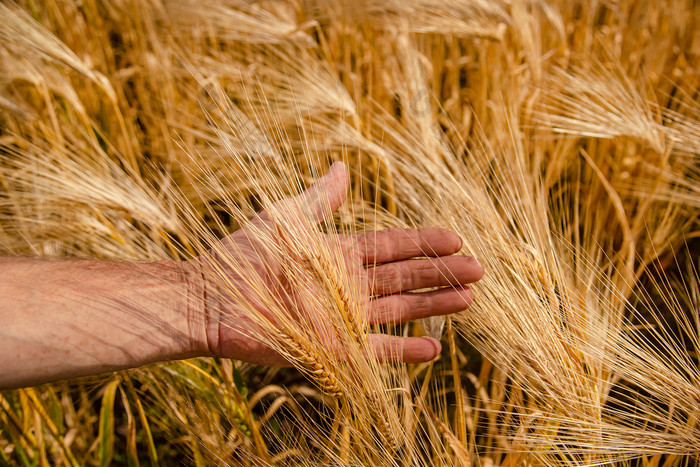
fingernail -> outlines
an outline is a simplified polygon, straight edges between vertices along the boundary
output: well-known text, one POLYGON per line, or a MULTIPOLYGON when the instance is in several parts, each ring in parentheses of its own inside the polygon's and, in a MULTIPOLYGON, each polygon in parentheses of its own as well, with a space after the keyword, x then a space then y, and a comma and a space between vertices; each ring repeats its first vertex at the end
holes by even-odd
POLYGON ((433 360, 440 354, 441 350, 441 344, 438 340, 428 337, 422 337, 425 341, 429 343, 431 348, 432 352, 426 352, 425 361, 433 360))
POLYGON ((481 268, 482 274, 482 276, 485 271, 485 269, 483 264, 479 259, 475 258, 473 258, 474 262, 481 268))
POLYGON ((458 239, 458 244, 457 251, 461 250, 462 247, 464 243, 463 240, 459 235, 455 233, 455 234, 458 239))

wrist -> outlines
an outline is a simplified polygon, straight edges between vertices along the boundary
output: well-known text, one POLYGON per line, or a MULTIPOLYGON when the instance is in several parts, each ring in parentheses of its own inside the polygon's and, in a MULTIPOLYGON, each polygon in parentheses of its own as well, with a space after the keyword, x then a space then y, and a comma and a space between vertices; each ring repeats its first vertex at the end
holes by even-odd
POLYGON ((181 291, 179 295, 181 298, 177 313, 181 316, 183 334, 186 338, 186 344, 183 352, 192 356, 212 356, 212 354, 207 331, 211 321, 208 312, 206 287, 205 280, 197 260, 175 262, 178 271, 179 281, 181 291))

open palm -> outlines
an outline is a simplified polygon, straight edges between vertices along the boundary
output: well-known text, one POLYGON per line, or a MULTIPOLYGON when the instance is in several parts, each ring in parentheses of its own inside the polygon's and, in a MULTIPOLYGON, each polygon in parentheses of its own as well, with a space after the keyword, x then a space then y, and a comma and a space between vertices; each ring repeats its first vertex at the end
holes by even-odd
MULTIPOLYGON (((258 339, 259 317, 253 316, 252 310, 269 320, 276 320, 270 310, 270 299, 277 307, 286 308, 291 319, 303 320, 330 336, 329 319, 308 303, 313 294, 322 293, 312 281, 300 286, 298 275, 290 273, 286 261, 280 261, 281 255, 298 255, 300 251, 312 251, 324 248, 336 251, 345 277, 352 281, 356 308, 363 311, 359 321, 366 323, 393 323, 466 310, 473 297, 472 291, 464 285, 482 278, 483 268, 474 258, 454 254, 461 248, 461 240, 453 232, 438 228, 415 229, 393 229, 347 235, 306 232, 309 245, 301 245, 279 228, 278 217, 304 220, 307 225, 314 225, 327 218, 345 201, 349 180, 347 168, 341 163, 335 163, 328 172, 301 195, 280 201, 244 227, 225 238, 202 261, 210 270, 205 304, 207 346, 211 354, 266 365, 289 365, 288 360, 258 339), (226 289, 235 291, 236 298, 229 299, 225 290, 215 286, 212 277, 225 278, 226 289), (410 292, 415 290, 451 286, 425 292, 410 292)), ((400 337, 371 333, 366 340, 383 361, 421 362, 435 358, 440 350, 440 342, 429 337, 400 337)), ((310 255, 303 255, 295 264, 303 263, 310 255)), ((321 339, 331 345, 330 339, 321 339)))

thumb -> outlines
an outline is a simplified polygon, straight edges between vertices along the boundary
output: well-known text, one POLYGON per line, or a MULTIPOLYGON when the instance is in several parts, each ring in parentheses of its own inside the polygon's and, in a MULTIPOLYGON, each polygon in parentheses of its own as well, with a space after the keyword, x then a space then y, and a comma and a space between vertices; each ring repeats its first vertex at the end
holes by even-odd
POLYGON ((331 216, 346 200, 349 183, 349 173, 346 165, 339 161, 332 164, 328 172, 318 179, 306 190, 294 199, 295 203, 301 214, 308 218, 310 222, 316 224, 331 216))

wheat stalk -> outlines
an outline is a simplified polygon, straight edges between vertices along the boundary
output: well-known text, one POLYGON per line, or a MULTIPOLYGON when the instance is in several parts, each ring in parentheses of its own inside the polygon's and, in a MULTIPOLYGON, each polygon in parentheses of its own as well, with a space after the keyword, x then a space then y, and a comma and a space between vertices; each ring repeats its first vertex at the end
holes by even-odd
MULTIPOLYGON (((450 319, 449 356, 430 365, 383 367, 368 350, 367 313, 338 246, 321 243, 299 219, 279 218, 280 231, 290 233, 286 248, 272 248, 270 262, 282 262, 295 287, 316 289, 302 294, 308 305, 329 315, 328 327, 297 323, 255 274, 243 280, 257 295, 247 302, 226 280, 226 268, 246 269, 251 265, 226 255, 211 274, 223 305, 243 307, 257 328, 249 335, 287 355, 308 379, 282 370, 287 387, 278 391, 255 367, 207 360, 146 369, 121 376, 119 389, 98 380, 3 394, 0 398, 0 464, 67 463, 66 458, 96 463, 118 445, 105 429, 101 439, 94 420, 126 420, 129 462, 147 451, 152 463, 181 461, 168 446, 179 445, 196 463, 266 465, 447 465, 477 463, 500 465, 686 464, 698 455, 698 315, 696 270, 684 271, 685 285, 673 290, 664 284, 676 263, 692 263, 675 255, 697 236, 698 179, 697 5, 692 2, 542 2, 433 1, 256 3, 210 0, 203 9, 195 2, 82 2, 48 0, 0 5, 0 247, 4 254, 138 259, 189 258, 207 251, 223 235, 248 224, 258 210, 302 190, 334 159, 345 159, 352 171, 351 200, 323 230, 344 234, 390 226, 449 226, 464 239, 463 252, 479 257, 487 268, 471 310, 450 319), (99 384, 121 399, 110 411, 93 402, 99 384), (262 386, 248 402, 224 388, 242 383, 262 386)), ((403 336, 422 332, 411 324, 390 329, 403 336)), ((280 245, 276 232, 254 232, 272 245, 280 245)))

